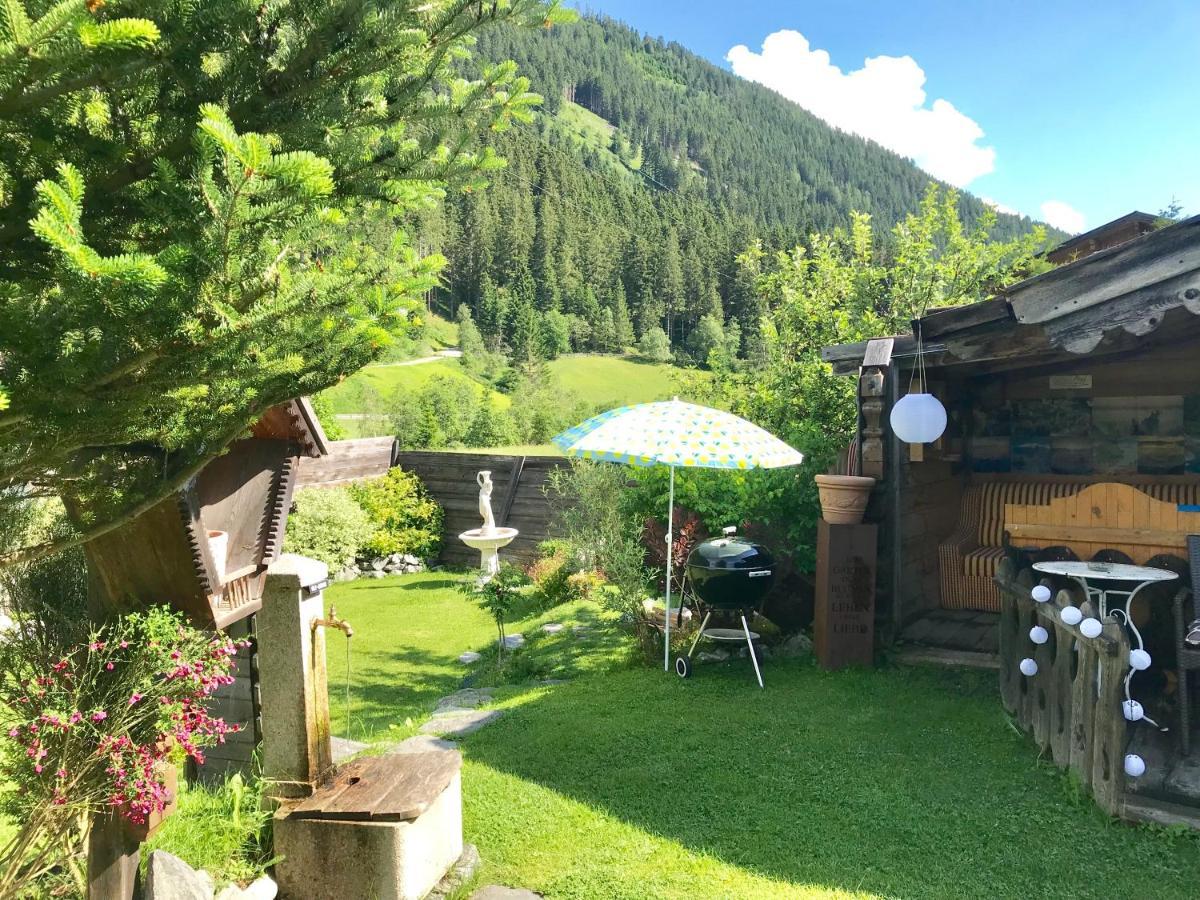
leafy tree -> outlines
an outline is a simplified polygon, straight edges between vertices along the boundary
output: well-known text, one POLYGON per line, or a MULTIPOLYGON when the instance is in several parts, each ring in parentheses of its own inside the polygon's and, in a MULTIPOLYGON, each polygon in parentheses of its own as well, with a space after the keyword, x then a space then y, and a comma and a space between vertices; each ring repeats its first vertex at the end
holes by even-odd
POLYGON ((459 307, 456 317, 459 335, 458 344, 463 356, 464 363, 471 365, 478 362, 486 351, 482 336, 472 317, 468 306, 464 304, 459 307))
POLYGON ((726 339, 725 330, 721 321, 716 315, 705 315, 700 320, 696 327, 688 337, 688 349, 696 360, 703 365, 710 365, 710 360, 714 354, 721 355, 726 351, 726 339))
POLYGON ((672 355, 669 339, 664 331, 660 328, 651 328, 642 336, 637 345, 638 353, 648 360, 656 362, 665 362, 670 360, 672 355))
POLYGON ((571 348, 571 323, 567 316, 557 310, 552 310, 542 316, 539 324, 536 348, 539 357, 548 360, 557 358, 560 354, 570 352, 571 348))
POLYGON ((95 537, 149 508, 194 475, 273 404, 330 386, 382 353, 393 335, 414 325, 419 297, 435 284, 442 259, 423 255, 408 241, 405 219, 435 205, 449 184, 475 188, 501 164, 493 148, 475 144, 479 135, 530 119, 536 98, 512 63, 478 64, 472 81, 461 77, 471 42, 483 26, 500 21, 547 24, 570 18, 555 0, 400 0, 379 7, 350 0, 254 4, 231 0, 162 4, 8 0, 0 13, 0 244, 0 380, 7 394, 0 417, 0 503, 10 506, 32 495, 62 494, 76 514, 78 533, 5 553, 0 565, 33 559, 95 537))

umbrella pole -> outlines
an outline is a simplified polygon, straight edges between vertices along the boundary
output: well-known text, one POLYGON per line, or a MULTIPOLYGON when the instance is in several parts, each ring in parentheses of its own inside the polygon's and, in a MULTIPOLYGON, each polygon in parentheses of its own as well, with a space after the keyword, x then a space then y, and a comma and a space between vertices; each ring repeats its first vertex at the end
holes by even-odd
POLYGON ((667 551, 666 576, 665 625, 664 671, 670 671, 670 631, 673 553, 673 510, 674 498, 675 466, 671 464, 669 480, 669 506, 666 536, 667 551))

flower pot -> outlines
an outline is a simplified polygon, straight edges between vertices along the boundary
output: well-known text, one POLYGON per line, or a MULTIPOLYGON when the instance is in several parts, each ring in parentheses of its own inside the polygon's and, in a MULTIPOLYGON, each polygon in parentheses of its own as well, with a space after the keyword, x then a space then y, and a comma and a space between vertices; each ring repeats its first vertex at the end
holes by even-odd
POLYGON ((816 475, 815 480, 818 487, 823 519, 831 524, 858 524, 862 521, 870 494, 875 482, 875 478, 862 476, 830 475, 816 475))

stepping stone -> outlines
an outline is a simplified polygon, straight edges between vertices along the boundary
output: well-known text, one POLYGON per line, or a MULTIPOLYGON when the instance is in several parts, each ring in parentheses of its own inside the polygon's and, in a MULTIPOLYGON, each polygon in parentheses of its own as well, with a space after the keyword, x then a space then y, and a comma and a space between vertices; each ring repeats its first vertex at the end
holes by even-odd
POLYGON ((492 701, 491 689, 475 689, 467 688, 442 698, 437 702, 435 714, 450 710, 461 709, 473 709, 492 701))
POLYGON ((455 742, 425 734, 421 734, 410 737, 387 748, 389 753, 399 753, 403 754, 422 753, 437 750, 457 750, 458 746, 455 742))
POLYGON ((450 737, 461 737, 477 731, 502 715, 501 710, 447 710, 434 716, 420 727, 419 731, 423 734, 442 735, 450 737))
POLYGON ((539 900, 543 895, 525 889, 513 888, 497 885, 488 885, 478 890, 471 896, 470 900, 539 900))
POLYGON ((559 623, 547 623, 542 626, 542 631, 547 633, 554 634, 563 631, 565 626, 559 623))
POLYGON ((460 887, 472 879, 482 862, 477 847, 473 844, 465 844, 461 856, 428 896, 426 900, 441 900, 457 891, 460 887))
POLYGON ((467 651, 458 656, 458 662, 465 664, 470 664, 479 661, 482 657, 480 653, 472 651, 467 651))
POLYGON ((518 633, 507 635, 504 639, 504 647, 507 649, 514 649, 522 646, 525 642, 524 634, 518 633))
POLYGON ((340 763, 349 759, 367 748, 367 744, 349 739, 336 736, 332 736, 330 739, 332 759, 334 763, 340 763))

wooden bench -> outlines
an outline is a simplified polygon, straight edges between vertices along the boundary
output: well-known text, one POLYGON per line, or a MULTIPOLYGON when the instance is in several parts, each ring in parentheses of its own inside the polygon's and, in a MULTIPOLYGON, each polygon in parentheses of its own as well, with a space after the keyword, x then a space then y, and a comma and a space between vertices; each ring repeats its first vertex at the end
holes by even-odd
MULTIPOLYGON (((958 523, 954 531, 939 547, 941 602, 943 608, 1000 611, 1000 593, 993 580, 1005 554, 1005 528, 1008 507, 1041 508, 1097 485, 1078 479, 1051 479, 1031 477, 1026 479, 1010 478, 975 482, 967 486, 962 497, 958 523)), ((1192 480, 1153 481, 1147 477, 1133 486, 1126 484, 1119 485, 1173 507, 1179 504, 1200 504, 1200 482, 1192 480)), ((1067 545, 1061 535, 1052 542, 1043 537, 1022 536, 1023 546, 1067 545)), ((1022 524, 1053 525, 1055 520, 1022 519, 1022 524)), ((1147 530, 1172 530, 1153 528, 1143 526, 1147 530)), ((1104 537, 1093 532, 1090 537, 1104 537)))
POLYGON ((1179 511, 1180 498, 1159 499, 1144 491, 1124 483, 1099 483, 1070 494, 1054 498, 1045 504, 1011 503, 1005 505, 1004 528, 1011 547, 1023 548, 1067 547, 1081 560, 1091 559, 1097 552, 1107 549, 1118 550, 1131 558, 1134 564, 1144 564, 1153 557, 1164 554, 1187 557, 1187 534, 1200 533, 1200 511, 1179 511))

